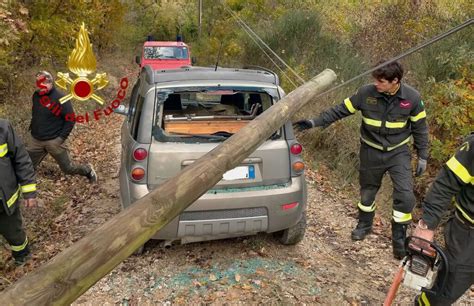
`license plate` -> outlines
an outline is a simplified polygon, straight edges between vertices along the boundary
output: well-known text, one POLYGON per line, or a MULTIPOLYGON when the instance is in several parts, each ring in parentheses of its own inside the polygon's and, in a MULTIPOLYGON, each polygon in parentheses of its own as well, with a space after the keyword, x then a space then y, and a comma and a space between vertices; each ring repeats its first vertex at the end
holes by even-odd
POLYGON ((254 179, 255 179, 255 169, 253 165, 249 165, 251 166, 239 166, 233 169, 226 172, 223 176, 223 180, 229 181, 230 180, 254 179))

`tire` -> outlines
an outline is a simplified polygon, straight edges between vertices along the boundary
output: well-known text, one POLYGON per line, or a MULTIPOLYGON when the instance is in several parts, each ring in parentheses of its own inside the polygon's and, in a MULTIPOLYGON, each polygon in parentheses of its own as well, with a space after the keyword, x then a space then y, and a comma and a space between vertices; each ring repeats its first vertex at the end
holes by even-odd
POLYGON ((133 255, 138 256, 142 255, 143 254, 145 245, 143 245, 138 248, 138 249, 134 251, 133 255))
POLYGON ((304 237, 307 224, 306 216, 306 212, 303 212, 303 214, 299 222, 293 226, 282 231, 278 233, 278 239, 281 244, 286 245, 294 245, 300 242, 304 237))

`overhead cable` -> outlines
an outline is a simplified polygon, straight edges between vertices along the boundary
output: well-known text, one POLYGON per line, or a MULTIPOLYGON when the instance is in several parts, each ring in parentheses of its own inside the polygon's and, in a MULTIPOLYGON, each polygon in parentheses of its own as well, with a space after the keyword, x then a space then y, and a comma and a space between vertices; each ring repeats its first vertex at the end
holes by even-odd
MULTIPOLYGON (((269 59, 282 74, 293 86, 295 88, 299 87, 298 86, 287 74, 274 60, 265 50, 258 42, 247 30, 244 26, 243 29, 255 43, 260 49, 269 59)), ((240 24, 240 23, 238 20, 237 22, 240 24)))
POLYGON ((250 36, 249 32, 264 46, 281 62, 284 66, 294 74, 301 84, 304 84, 306 81, 290 66, 275 52, 261 39, 259 35, 252 30, 237 14, 226 5, 224 1, 222 1, 225 10, 229 12, 232 16, 238 20, 240 25, 244 28, 247 29, 246 33, 250 36))
POLYGON ((411 48, 403 53, 388 60, 360 74, 324 92, 317 95, 316 97, 320 97, 344 86, 362 77, 369 74, 378 69, 386 65, 399 60, 411 54, 432 44, 448 36, 453 34, 466 27, 474 23, 474 18, 471 18, 459 25, 447 31, 442 33, 419 45, 411 48))
MULTIPOLYGON (((470 18, 461 24, 447 31, 442 33, 419 45, 411 48, 408 50, 374 67, 324 92, 317 95, 317 97, 322 96, 342 87, 360 78, 369 74, 378 69, 391 63, 399 60, 426 47, 471 25, 474 23, 474 18, 470 18)), ((225 9, 235 18, 239 21, 238 23, 259 47, 270 59, 275 66, 283 73, 282 69, 269 57, 268 53, 264 51, 262 47, 257 43, 256 38, 261 43, 286 67, 298 78, 300 82, 304 83, 306 81, 280 57, 233 11, 226 5, 224 1, 221 1, 225 9)))

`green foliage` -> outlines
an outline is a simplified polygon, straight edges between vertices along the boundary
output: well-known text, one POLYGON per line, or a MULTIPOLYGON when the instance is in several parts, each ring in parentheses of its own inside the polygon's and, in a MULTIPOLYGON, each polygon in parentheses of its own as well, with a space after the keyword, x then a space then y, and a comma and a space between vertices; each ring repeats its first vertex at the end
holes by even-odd
MULTIPOLYGON (((309 10, 300 10, 294 9, 285 11, 272 22, 272 26, 263 28, 264 30, 256 31, 270 47, 305 79, 311 78, 326 68, 334 69, 342 81, 361 71, 364 63, 353 49, 324 31, 319 14, 309 10)), ((279 73, 285 89, 291 90, 295 87, 289 84, 288 77, 295 84, 299 84, 297 78, 287 71, 280 72, 262 51, 249 38, 245 37, 247 47, 241 61, 257 65, 265 66, 279 73)), ((277 64, 282 67, 281 62, 277 64)))
POLYGON ((445 67, 452 67, 450 75, 454 77, 440 82, 437 82, 433 77, 429 79, 427 86, 427 95, 430 99, 427 104, 427 108, 429 115, 430 129, 432 140, 431 156, 439 165, 446 161, 453 153, 463 137, 468 135, 472 130, 474 126, 474 75, 473 71, 474 65, 472 61, 474 54, 473 49, 467 50, 463 47, 459 47, 449 54, 440 54, 437 59, 444 64, 445 67))
POLYGON ((49 1, 40 0, 32 2, 29 6, 31 35, 25 36, 23 40, 30 41, 23 50, 23 54, 27 54, 31 64, 46 64, 51 63, 55 65, 59 64, 64 65, 68 56, 73 48, 75 39, 80 25, 84 22, 89 33, 92 44, 101 52, 113 46, 114 30, 122 23, 122 19, 125 11, 123 6, 120 1, 116 0, 110 1, 101 0, 89 1, 59 1, 53 4, 49 1))
POLYGON ((64 69, 68 56, 74 47, 74 42, 80 25, 84 22, 90 34, 91 41, 99 54, 103 52, 112 50, 115 46, 115 30, 122 25, 122 18, 126 10, 120 0, 114 0, 110 1, 102 0, 87 1, 83 0, 77 1, 70 0, 62 1, 40 1, 26 1, 22 4, 16 1, 10 1, 2 2, 0 9, 0 18, 2 39, 0 39, 0 69, 0 91, 6 91, 11 94, 18 89, 16 80, 11 78, 12 74, 15 77, 17 71, 21 71, 32 66, 39 66, 43 69, 54 67, 64 69))
POLYGON ((17 59, 16 51, 19 47, 21 35, 28 32, 26 21, 26 17, 28 14, 28 10, 23 6, 15 2, 8 1, 2 1, 0 4, 0 93, 5 90, 9 90, 14 86, 13 82, 17 75, 16 68, 14 64, 17 59))

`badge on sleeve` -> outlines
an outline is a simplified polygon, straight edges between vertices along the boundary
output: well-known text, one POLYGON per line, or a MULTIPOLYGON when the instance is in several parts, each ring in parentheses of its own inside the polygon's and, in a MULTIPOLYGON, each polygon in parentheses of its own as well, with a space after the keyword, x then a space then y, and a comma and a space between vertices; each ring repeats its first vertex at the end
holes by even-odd
POLYGON ((401 107, 399 108, 406 109, 410 109, 412 106, 412 102, 409 100, 401 100, 399 106, 401 107))

